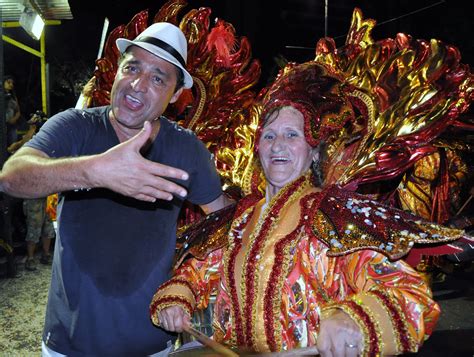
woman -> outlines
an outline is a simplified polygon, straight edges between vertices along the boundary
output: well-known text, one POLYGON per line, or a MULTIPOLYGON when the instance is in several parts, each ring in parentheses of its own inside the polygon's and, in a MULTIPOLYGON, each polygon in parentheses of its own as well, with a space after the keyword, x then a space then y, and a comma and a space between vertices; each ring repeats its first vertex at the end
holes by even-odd
POLYGON ((339 79, 319 64, 311 62, 290 69, 278 78, 265 97, 262 116, 264 120, 257 134, 257 152, 266 181, 265 197, 250 195, 239 202, 225 245, 207 254, 203 260, 192 258, 182 264, 172 279, 158 289, 150 306, 151 318, 155 324, 167 330, 180 332, 187 325, 194 310, 206 307, 211 294, 217 294, 213 319, 214 339, 225 344, 256 352, 282 351, 315 346, 322 356, 388 355, 416 351, 431 332, 439 316, 439 306, 432 300, 430 290, 421 277, 403 261, 391 261, 407 253, 414 241, 434 239, 450 240, 460 236, 460 231, 452 231, 424 222, 409 214, 382 206, 359 195, 343 191, 336 186, 321 187, 320 165, 323 141, 343 126, 354 114, 354 109, 339 79))

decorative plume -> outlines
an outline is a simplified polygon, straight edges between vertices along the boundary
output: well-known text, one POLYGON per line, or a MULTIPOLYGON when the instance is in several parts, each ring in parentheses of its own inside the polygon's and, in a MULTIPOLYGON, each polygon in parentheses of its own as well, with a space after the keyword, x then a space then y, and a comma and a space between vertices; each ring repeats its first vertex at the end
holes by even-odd
POLYGON ((232 52, 235 48, 236 44, 235 31, 231 24, 225 22, 221 20, 217 20, 216 26, 211 30, 208 36, 206 46, 207 44, 207 49, 210 53, 214 47, 216 51, 216 59, 226 67, 229 67, 231 63, 230 57, 232 52))

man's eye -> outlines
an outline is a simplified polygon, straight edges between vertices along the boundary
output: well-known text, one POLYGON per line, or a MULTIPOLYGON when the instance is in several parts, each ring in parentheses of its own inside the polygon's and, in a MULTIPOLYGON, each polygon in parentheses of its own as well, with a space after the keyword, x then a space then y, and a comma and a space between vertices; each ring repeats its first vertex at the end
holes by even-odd
POLYGON ((153 82, 158 84, 162 84, 163 82, 164 81, 160 78, 162 77, 156 76, 153 77, 153 82))
POLYGON ((131 65, 127 65, 125 66, 124 67, 124 71, 127 72, 132 73, 136 73, 138 70, 136 66, 131 65))

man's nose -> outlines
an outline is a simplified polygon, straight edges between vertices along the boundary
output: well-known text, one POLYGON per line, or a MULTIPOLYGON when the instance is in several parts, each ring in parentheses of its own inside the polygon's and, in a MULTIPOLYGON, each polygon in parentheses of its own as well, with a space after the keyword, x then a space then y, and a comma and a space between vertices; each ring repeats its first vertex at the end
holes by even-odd
POLYGON ((147 81, 145 76, 136 76, 138 77, 134 79, 131 84, 132 88, 137 92, 146 92, 146 91, 148 87, 147 81))

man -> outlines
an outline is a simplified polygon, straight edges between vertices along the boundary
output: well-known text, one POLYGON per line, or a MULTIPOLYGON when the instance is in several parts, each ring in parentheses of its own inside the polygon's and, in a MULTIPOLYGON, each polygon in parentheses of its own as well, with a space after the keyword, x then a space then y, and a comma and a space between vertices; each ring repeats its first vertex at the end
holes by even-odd
POLYGON ((56 192, 62 192, 58 208, 58 231, 53 261, 52 281, 49 296, 43 340, 43 355, 106 356, 146 356, 162 350, 171 337, 161 330, 154 328, 148 318, 148 305, 156 287, 168 278, 175 248, 175 232, 178 213, 185 198, 200 205, 207 214, 229 204, 223 195, 211 155, 195 135, 161 116, 168 104, 176 101, 183 89, 192 87, 192 78, 186 69, 186 40, 180 29, 168 23, 155 23, 148 28, 134 40, 118 39, 116 43, 122 55, 112 89, 110 106, 86 110, 70 109, 49 119, 35 137, 18 151, 5 165, 0 180, 1 188, 10 194, 27 198, 44 196, 56 192))
POLYGON ((5 116, 7 127, 7 146, 11 144, 17 140, 17 129, 19 120, 21 115, 18 100, 15 94, 14 87, 14 80, 12 76, 6 75, 4 78, 5 106, 5 116))
MULTIPOLYGON (((40 197, 42 198, 28 199, 23 200, 23 210, 26 220, 26 237, 25 237, 27 252, 27 258, 25 262, 25 269, 29 271, 37 271, 36 262, 34 258, 37 244, 41 239, 42 253, 40 263, 47 265, 51 264, 50 244, 55 235, 54 227, 50 215, 46 212, 47 202, 47 197, 40 197)), ((13 154, 34 136, 47 119, 46 115, 39 110, 32 114, 27 123, 29 127, 27 131, 21 139, 11 144, 7 149, 8 152, 13 154)))

